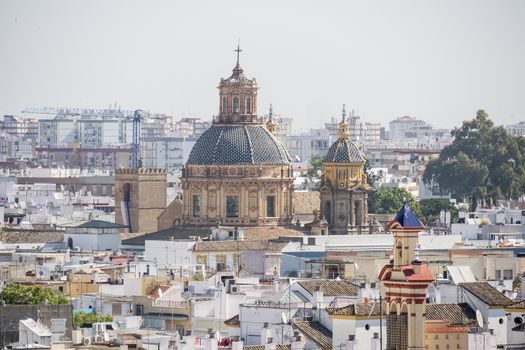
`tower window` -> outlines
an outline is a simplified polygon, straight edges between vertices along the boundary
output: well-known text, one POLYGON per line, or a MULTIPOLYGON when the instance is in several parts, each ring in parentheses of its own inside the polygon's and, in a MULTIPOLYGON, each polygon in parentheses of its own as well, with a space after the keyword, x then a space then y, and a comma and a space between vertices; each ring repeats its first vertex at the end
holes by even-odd
POLYGON ((224 96, 222 102, 222 111, 223 113, 227 113, 227 108, 228 104, 227 102, 227 98, 228 97, 224 96))
POLYGON ((200 195, 193 195, 193 216, 196 217, 200 216, 201 204, 201 200, 200 195))
POLYGON ((246 114, 250 114, 252 113, 251 110, 252 110, 251 105, 251 98, 249 97, 247 97, 246 102, 246 114))
POLYGON ((267 196, 266 199, 266 216, 269 217, 275 217, 275 196, 271 195, 273 196, 267 196))
POLYGON ((233 100, 233 113, 239 113, 239 99, 238 97, 234 97, 233 100))
POLYGON ((226 199, 226 210, 227 208, 226 215, 228 217, 238 217, 239 215, 239 210, 238 212, 239 206, 239 197, 237 196, 227 196, 226 199))

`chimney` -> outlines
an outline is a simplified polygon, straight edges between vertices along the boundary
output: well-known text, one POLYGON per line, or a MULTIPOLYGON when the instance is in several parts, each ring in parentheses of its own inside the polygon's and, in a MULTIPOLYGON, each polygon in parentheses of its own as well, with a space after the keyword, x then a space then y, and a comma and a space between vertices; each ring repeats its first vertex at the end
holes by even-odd
POLYGON ((414 260, 413 259, 412 264, 413 270, 415 274, 420 274, 421 272, 421 266, 422 264, 420 260, 418 259, 414 260))
POLYGON ((317 308, 322 308, 323 302, 324 297, 323 292, 320 286, 315 289, 313 297, 314 305, 317 308))
POLYGON ((353 350, 358 348, 355 345, 355 335, 349 335, 348 339, 345 344, 345 349, 348 350, 353 350))

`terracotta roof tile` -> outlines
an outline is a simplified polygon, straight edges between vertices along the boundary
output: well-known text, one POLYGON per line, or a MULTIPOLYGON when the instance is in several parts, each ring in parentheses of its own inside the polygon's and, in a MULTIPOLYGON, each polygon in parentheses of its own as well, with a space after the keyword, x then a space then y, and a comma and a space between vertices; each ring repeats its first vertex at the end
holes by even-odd
POLYGON ((477 325, 476 316, 475 311, 470 307, 468 303, 460 303, 456 304, 427 304, 425 311, 425 320, 430 321, 441 320, 450 321, 451 325, 456 326, 471 326, 473 327, 477 325))
POLYGON ((508 298, 486 282, 471 282, 467 283, 460 283, 459 286, 475 296, 486 304, 490 306, 498 307, 502 307, 507 306, 514 302, 508 298))
POLYGON ((317 322, 303 321, 293 321, 293 326, 299 330, 302 334, 310 339, 319 345, 323 349, 332 349, 332 332, 317 322))
MULTIPOLYGON (((265 346, 263 345, 244 345, 243 348, 243 350, 265 350, 265 346)), ((291 349, 291 345, 289 344, 277 344, 276 346, 276 350, 289 350, 291 349)))
POLYGON ((0 241, 7 244, 38 243, 49 243, 64 242, 63 231, 45 230, 32 230, 14 229, 4 228, 0 236, 0 241))
POLYGON ((359 286, 356 285, 347 281, 339 280, 306 280, 297 282, 307 291, 312 295, 319 287, 323 292, 323 296, 356 296, 359 291, 359 286))
POLYGON ((195 251, 233 251, 240 250, 238 251, 251 250, 263 250, 273 252, 278 252, 282 250, 289 242, 272 242, 263 240, 247 241, 231 241, 205 241, 196 243, 193 249, 195 251))
POLYGON ((525 309, 525 300, 521 300, 507 306, 507 308, 518 309, 525 309))
MULTIPOLYGON (((372 303, 365 303, 351 304, 343 307, 335 308, 325 308, 329 315, 346 316, 379 316, 380 312, 380 304, 371 302, 372 303)), ((386 310, 386 306, 384 302, 383 304, 382 311, 386 310)))
POLYGON ((247 240, 269 240, 276 239, 280 237, 300 237, 304 236, 304 231, 297 227, 291 226, 272 226, 270 227, 248 227, 244 228, 244 238, 247 240))

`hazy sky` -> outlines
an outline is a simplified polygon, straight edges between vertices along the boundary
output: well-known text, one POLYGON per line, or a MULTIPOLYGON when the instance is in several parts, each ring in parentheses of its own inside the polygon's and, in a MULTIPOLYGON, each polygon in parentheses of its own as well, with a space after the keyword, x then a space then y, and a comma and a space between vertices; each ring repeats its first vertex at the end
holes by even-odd
POLYGON ((267 1, 86 1, 0 0, 0 113, 18 113, 25 107, 57 106, 103 108, 115 102, 125 109, 141 108, 176 116, 196 116, 208 119, 218 111, 217 86, 220 78, 229 76, 234 65, 237 40, 241 39, 241 64, 248 77, 256 77, 259 85, 258 113, 266 113, 271 102, 277 115, 293 117, 297 127, 320 126, 322 121, 339 115, 343 102, 366 120, 386 123, 398 116, 409 115, 426 120, 439 127, 452 127, 475 115, 477 109, 485 109, 497 124, 507 124, 525 120, 525 1, 443 1, 267 1))

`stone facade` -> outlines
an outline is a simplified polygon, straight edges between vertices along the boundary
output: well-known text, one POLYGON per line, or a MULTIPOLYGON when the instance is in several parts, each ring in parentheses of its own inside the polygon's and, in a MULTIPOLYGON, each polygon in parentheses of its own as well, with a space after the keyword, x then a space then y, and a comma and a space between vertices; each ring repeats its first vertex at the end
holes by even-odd
POLYGON ((165 211, 160 214, 157 220, 157 230, 162 230, 170 228, 176 226, 181 225, 182 221, 183 208, 183 204, 181 198, 176 197, 171 204, 169 204, 165 211))
POLYGON ((142 168, 134 169, 115 169, 115 222, 122 225, 129 226, 127 232, 134 233, 153 232, 157 230, 157 219, 166 208, 166 195, 167 177, 165 169, 142 168))
POLYGON ((345 119, 345 111, 343 107, 343 117, 339 127, 338 139, 329 149, 323 161, 323 172, 320 189, 321 217, 327 221, 332 234, 361 234, 369 231, 366 221, 368 213, 367 211, 368 187, 364 170, 365 159, 355 144, 351 141, 348 126, 345 119))
POLYGON ((209 129, 205 131, 196 143, 182 172, 183 206, 182 225, 216 225, 216 224, 254 226, 265 225, 281 225, 290 224, 292 220, 292 210, 293 174, 289 155, 285 148, 271 132, 272 122, 269 131, 257 117, 257 85, 255 79, 246 79, 238 60, 231 76, 221 80, 219 87, 219 115, 209 129))
POLYGON ((290 167, 280 166, 267 166, 257 165, 235 166, 207 166, 201 167, 187 166, 184 170, 182 182, 183 186, 183 199, 184 207, 183 224, 215 224, 220 223, 228 225, 277 225, 290 224, 292 217, 292 205, 293 175, 290 167), (238 204, 231 204, 232 200, 236 200, 238 204))

